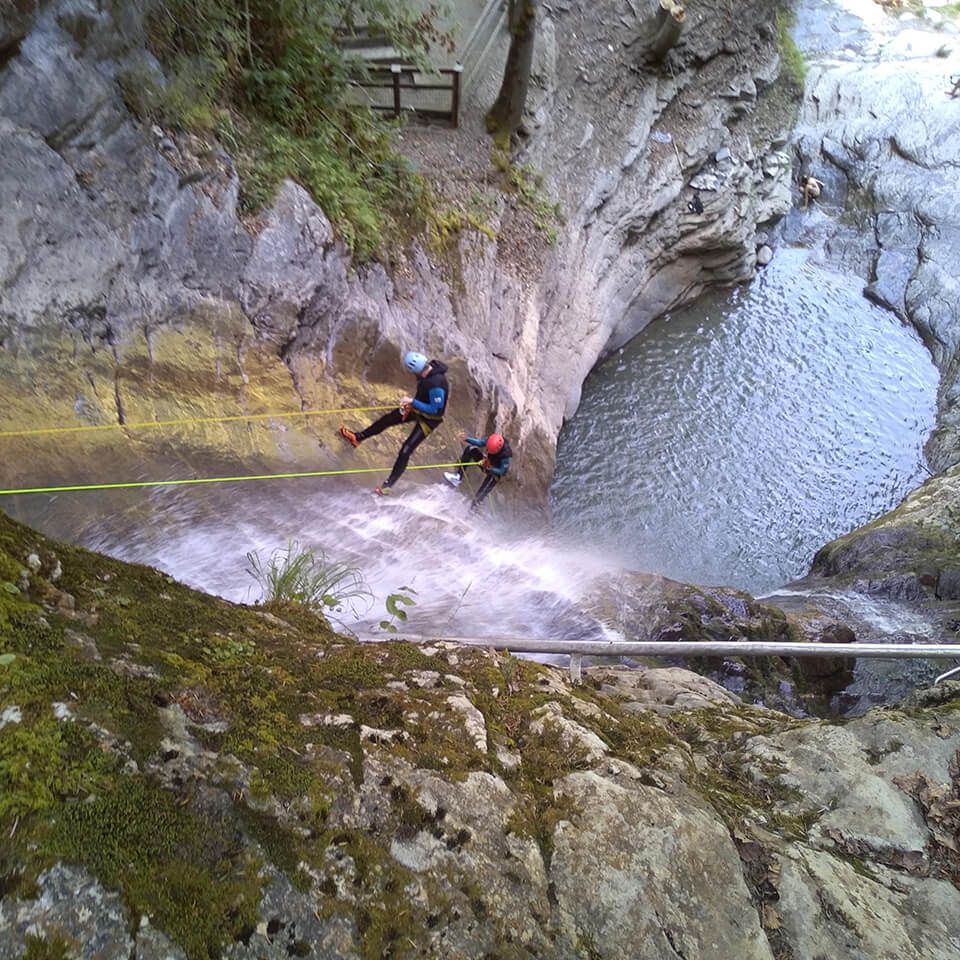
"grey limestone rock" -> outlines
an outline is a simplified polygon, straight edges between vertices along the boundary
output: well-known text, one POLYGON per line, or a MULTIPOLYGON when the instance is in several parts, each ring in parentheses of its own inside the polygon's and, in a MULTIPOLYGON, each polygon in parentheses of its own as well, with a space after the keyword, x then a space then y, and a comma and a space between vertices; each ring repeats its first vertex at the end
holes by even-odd
POLYGON ((38 893, 36 898, 25 900, 6 898, 0 899, 0 959, 17 960, 24 955, 27 935, 41 941, 55 940, 70 946, 81 960, 127 960, 135 947, 129 932, 129 921, 120 893, 104 888, 96 879, 80 868, 58 865, 41 874, 37 881, 38 893))

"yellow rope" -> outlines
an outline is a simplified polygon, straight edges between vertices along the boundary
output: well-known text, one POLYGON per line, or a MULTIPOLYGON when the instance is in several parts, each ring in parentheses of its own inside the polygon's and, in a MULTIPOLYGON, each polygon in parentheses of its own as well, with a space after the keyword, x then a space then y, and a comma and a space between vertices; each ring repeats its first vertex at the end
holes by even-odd
MULTIPOLYGON (((316 477, 386 472, 391 468, 377 467, 290 473, 267 475, 258 475, 128 482, 13 489, 0 490, 0 495, 67 492, 101 489, 136 488, 140 487, 186 485, 190 484, 316 477)), ((453 468, 461 466, 473 466, 475 463, 465 463, 453 462, 409 466, 408 470, 417 470, 441 468, 453 468)))
POLYGON ((291 412, 176 419, 171 420, 62 427, 50 427, 24 430, 0 431, 0 438, 20 437, 49 434, 59 434, 122 429, 128 430, 189 424, 209 423, 271 419, 376 411, 394 409, 397 403, 384 406, 375 406, 348 408, 337 408, 291 412))

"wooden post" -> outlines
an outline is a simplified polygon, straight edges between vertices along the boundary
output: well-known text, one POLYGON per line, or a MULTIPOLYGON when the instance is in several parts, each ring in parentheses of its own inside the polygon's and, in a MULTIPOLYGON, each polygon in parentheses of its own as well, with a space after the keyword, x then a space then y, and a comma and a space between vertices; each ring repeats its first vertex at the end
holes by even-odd
POLYGON ((393 105, 395 118, 399 119, 401 114, 401 93, 400 89, 401 67, 399 64, 391 64, 390 68, 392 76, 393 90, 393 105))
POLYGON ((459 127, 459 112, 461 89, 461 77, 463 70, 463 65, 458 63, 453 66, 452 83, 451 119, 453 128, 459 127))
POLYGON ((675 0, 660 0, 652 43, 647 55, 650 60, 656 63, 662 62, 666 57, 670 49, 676 44, 680 37, 685 23, 686 13, 683 4, 675 0))

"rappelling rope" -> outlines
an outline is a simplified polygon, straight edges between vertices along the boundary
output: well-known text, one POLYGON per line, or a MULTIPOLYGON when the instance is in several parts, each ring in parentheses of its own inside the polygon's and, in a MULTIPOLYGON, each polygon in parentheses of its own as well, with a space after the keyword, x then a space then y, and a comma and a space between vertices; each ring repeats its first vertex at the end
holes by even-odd
MULTIPOLYGON (((0 490, 0 495, 43 493, 50 493, 104 489, 134 488, 158 486, 175 486, 191 484, 283 479, 335 476, 354 474, 383 473, 388 471, 390 467, 369 467, 347 469, 259 475, 144 481, 43 487, 0 490)), ((412 465, 406 469, 413 470, 466 467, 479 465, 472 461, 463 463, 458 462, 412 465)))
POLYGON ((274 419, 388 410, 395 408, 397 404, 346 408, 336 408, 290 412, 190 418, 130 423, 117 423, 94 425, 51 427, 21 430, 0 431, 0 438, 112 430, 130 430, 192 424, 274 419))
MULTIPOLYGON (((368 412, 394 409, 396 404, 345 408, 334 408, 289 412, 173 419, 158 421, 36 428, 20 430, 0 431, 0 439, 5 438, 112 430, 131 430, 192 424, 201 424, 368 412)), ((344 469, 261 475, 141 481, 21 488, 0 490, 0 496, 16 494, 47 493, 179 485, 334 476, 387 472, 390 468, 378 467, 344 469)), ((458 468, 478 465, 473 461, 462 463, 458 462, 416 465, 407 468, 413 470, 458 468)))

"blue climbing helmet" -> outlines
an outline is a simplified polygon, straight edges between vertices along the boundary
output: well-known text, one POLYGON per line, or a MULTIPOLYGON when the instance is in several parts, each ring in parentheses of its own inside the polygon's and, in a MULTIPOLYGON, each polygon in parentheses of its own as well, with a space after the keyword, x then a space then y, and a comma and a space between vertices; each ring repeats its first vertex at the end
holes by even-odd
POLYGON ((419 375, 425 369, 429 362, 427 357, 421 353, 414 351, 408 351, 405 355, 403 360, 404 366, 414 374, 419 375))

